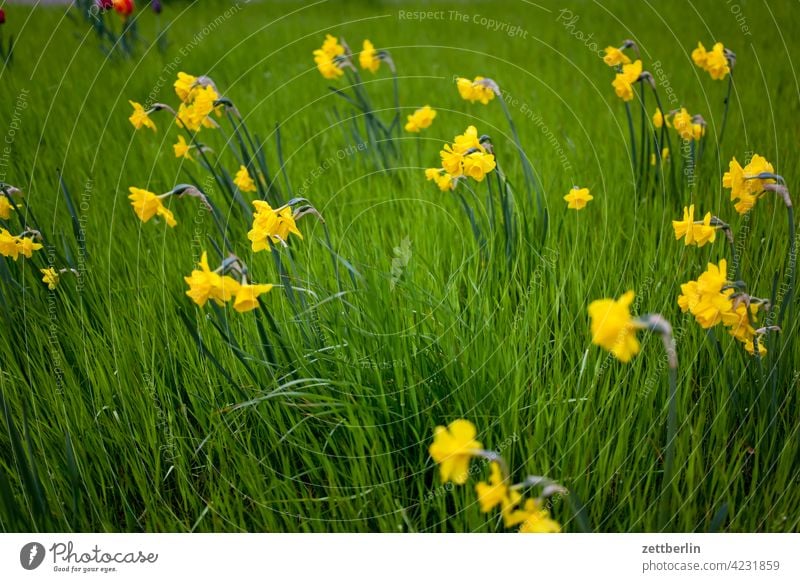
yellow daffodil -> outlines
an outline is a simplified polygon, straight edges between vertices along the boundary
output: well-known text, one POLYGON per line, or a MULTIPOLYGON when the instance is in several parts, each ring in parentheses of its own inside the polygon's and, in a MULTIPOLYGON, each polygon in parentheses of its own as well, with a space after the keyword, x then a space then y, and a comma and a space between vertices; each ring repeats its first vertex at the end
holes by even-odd
POLYGON ((485 77, 478 76, 472 81, 466 78, 457 78, 457 88, 462 99, 472 102, 480 101, 484 106, 496 97, 494 91, 489 87, 482 83, 485 77))
POLYGON ((656 109, 652 117, 652 121, 655 128, 660 128, 666 123, 667 127, 671 127, 669 121, 662 113, 661 109, 656 109))
POLYGON ((138 130, 143 127, 147 127, 155 131, 157 129, 155 124, 150 118, 148 113, 141 104, 129 100, 130 105, 133 107, 133 112, 129 118, 130 123, 138 130))
POLYGON ((273 288, 273 284, 241 284, 239 287, 235 297, 233 306, 236 311, 243 313, 258 308, 258 297, 262 294, 269 292, 273 288))
POLYGON ((621 65, 630 64, 631 61, 623 51, 616 47, 609 46, 604 49, 605 55, 602 60, 608 65, 612 67, 621 65))
POLYGON ((502 506, 504 500, 508 497, 509 489, 504 480, 499 463, 493 461, 490 465, 490 476, 488 482, 479 482, 475 487, 481 512, 486 513, 490 511, 495 507, 502 506))
POLYGON ((702 43, 698 42, 698 47, 694 49, 691 56, 695 64, 709 73, 713 80, 720 80, 725 78, 730 72, 730 65, 726 55, 723 43, 715 43, 711 51, 707 51, 702 43))
POLYGON ((302 239, 303 237, 296 224, 291 207, 287 206, 275 210, 265 201, 257 200, 252 203, 256 208, 251 229, 248 233, 248 238, 251 242, 253 251, 257 252, 271 248, 269 242, 276 243, 288 241, 289 235, 294 234, 302 239))
POLYGON ((179 136, 177 143, 173 145, 173 148, 176 159, 177 158, 193 159, 190 153, 191 145, 187 144, 183 136, 179 136))
POLYGON ((635 335, 639 327, 630 314, 630 306, 634 298, 634 291, 628 291, 617 300, 611 299, 602 299, 593 301, 588 307, 588 311, 591 322, 592 342, 611 352, 618 359, 623 362, 628 362, 640 351, 640 345, 635 335))
POLYGON ((368 40, 364 40, 362 51, 359 55, 359 62, 362 69, 368 70, 372 73, 376 73, 380 66, 381 61, 373 44, 368 40))
POLYGON ((479 182, 483 181, 486 174, 492 171, 496 167, 496 163, 494 159, 494 155, 481 152, 474 152, 464 156, 462 162, 463 174, 479 182))
MULTIPOLYGON (((751 319, 755 320, 759 306, 752 302, 749 310, 743 301, 734 308, 722 314, 722 322, 724 326, 728 328, 728 333, 744 345, 745 350, 752 355, 755 351, 754 340, 757 332, 751 323, 751 319)), ((763 342, 759 342, 759 355, 763 356, 767 353, 767 349, 763 344, 763 342)))
POLYGON ((142 222, 146 223, 155 215, 161 216, 170 227, 174 227, 177 223, 172 212, 164 206, 162 198, 146 190, 134 187, 129 187, 130 194, 128 197, 136 214, 142 222))
POLYGON ((698 225, 694 219, 694 205, 690 205, 688 208, 684 206, 683 221, 672 221, 676 240, 683 238, 685 245, 696 244, 699 248, 710 242, 714 242, 717 228, 711 225, 712 214, 709 212, 705 215, 701 223, 698 225))
POLYGON ((200 270, 193 270, 189 277, 183 277, 190 289, 185 293, 198 305, 203 307, 210 298, 219 305, 223 305, 238 293, 240 285, 236 280, 228 276, 224 276, 211 270, 208 264, 207 253, 203 252, 199 265, 200 270))
POLYGON ((17 260, 19 253, 19 249, 17 237, 13 235, 6 229, 0 228, 0 252, 3 256, 12 258, 13 260, 17 260))
POLYGON ((707 53, 706 60, 705 69, 714 80, 723 80, 730 72, 730 68, 728 59, 724 52, 724 47, 722 43, 715 43, 711 52, 707 53))
POLYGON ((637 60, 632 63, 623 65, 621 72, 616 74, 615 78, 612 84, 618 97, 625 101, 630 101, 634 98, 633 83, 637 82, 642 72, 642 64, 641 60, 637 60))
POLYGON ((244 165, 242 164, 237 172, 233 181, 239 190, 243 192, 254 192, 258 190, 253 179, 244 165))
POLYGON ((705 133, 705 125, 700 123, 692 123, 692 138, 696 141, 700 140, 700 139, 705 133))
POLYGON ((450 191, 455 188, 456 182, 452 175, 446 172, 441 168, 429 168, 425 170, 426 180, 431 180, 435 182, 441 191, 450 191))
POLYGON ((482 449, 482 444, 475 439, 477 428, 468 420, 460 419, 452 422, 447 427, 439 426, 435 427, 433 443, 429 446, 429 452, 434 461, 439 465, 442 483, 452 481, 457 484, 465 484, 469 475, 469 463, 474 454, 482 449))
POLYGON ((47 285, 50 290, 54 290, 59 283, 60 279, 59 273, 53 268, 48 268, 44 269, 40 269, 41 274, 43 275, 42 282, 47 285))
POLYGON ((177 79, 173 85, 177 96, 184 103, 188 104, 191 100, 193 91, 197 85, 198 78, 184 72, 178 72, 177 79))
POLYGON ((0 194, 0 218, 7 220, 9 219, 14 208, 10 201, 6 195, 0 194))
POLYGON ((688 311, 694 316, 699 325, 705 329, 709 329, 722 321, 722 315, 732 309, 732 303, 730 297, 733 293, 733 289, 722 289, 729 283, 727 279, 727 261, 723 258, 717 266, 709 262, 706 271, 696 280, 681 285, 681 294, 678 298, 678 305, 684 313, 688 311))
POLYGON ((523 510, 527 515, 519 530, 520 533, 558 533, 562 530, 560 524, 551 518, 548 510, 540 507, 539 501, 532 499, 528 499, 523 506, 523 510))
MULTIPOLYGON (((661 157, 662 162, 666 162, 669 158, 669 148, 666 147, 662 148, 661 157)), ((657 161, 655 153, 650 153, 650 165, 655 166, 657 161)))
POLYGON ((434 109, 427 105, 418 109, 412 114, 407 116, 407 122, 405 126, 406 131, 414 133, 418 133, 423 129, 430 127, 437 113, 434 109))
POLYGON ((219 95, 211 83, 207 85, 198 87, 191 92, 191 101, 187 102, 181 103, 177 112, 178 124, 194 132, 198 131, 203 127, 213 128, 217 125, 208 117, 212 112, 216 112, 218 116, 221 115, 218 107, 214 103, 219 99, 219 95))
POLYGON ((764 173, 774 174, 774 167, 763 157, 755 153, 750 162, 743 169, 734 156, 729 165, 729 171, 724 174, 722 182, 723 187, 731 190, 731 201, 735 201, 735 209, 740 214, 746 214, 755 204, 759 196, 764 190, 766 184, 776 183, 774 179, 762 179, 754 177, 764 173))
POLYGON ((688 141, 695 139, 696 132, 692 118, 692 117, 685 108, 682 108, 672 116, 672 123, 675 130, 683 140, 688 141))
POLYGON ((0 255, 11 258, 16 261, 21 254, 27 258, 31 258, 34 251, 40 250, 44 246, 40 243, 35 242, 32 238, 26 237, 24 233, 18 236, 11 234, 7 229, 0 229, 0 255))
POLYGON ((17 238, 17 245, 20 253, 27 258, 31 258, 34 251, 40 250, 44 246, 40 243, 36 243, 33 239, 28 237, 21 236, 17 238))
POLYGON ((704 46, 701 42, 698 42, 698 46, 691 52, 691 57, 694 62, 698 67, 705 68, 706 65, 707 55, 708 54, 704 46))
POLYGON ((485 175, 496 168, 496 162, 493 154, 489 154, 486 149, 481 143, 476 126, 469 126, 464 133, 455 137, 453 144, 446 144, 440 152, 442 167, 447 177, 446 178, 439 176, 437 180, 432 173, 426 173, 427 179, 436 180, 441 190, 452 189, 455 184, 453 179, 462 176, 468 176, 480 182, 484 179, 485 175))
POLYGON ((314 59, 318 69, 324 78, 329 79, 336 79, 342 76, 344 73, 336 59, 345 53, 344 47, 340 45, 337 38, 328 34, 321 48, 313 51, 314 59))
POLYGON ((580 210, 584 208, 593 198, 588 188, 581 188, 575 187, 567 194, 563 198, 568 204, 568 209, 580 210))
POLYGON ((465 153, 472 149, 477 149, 480 151, 485 151, 485 148, 481 145, 476 126, 469 126, 463 134, 454 137, 453 149, 461 153, 465 153))
POLYGON ((453 149, 450 144, 446 144, 443 150, 440 151, 440 155, 443 169, 449 174, 453 176, 461 176, 463 172, 462 171, 463 153, 453 149))

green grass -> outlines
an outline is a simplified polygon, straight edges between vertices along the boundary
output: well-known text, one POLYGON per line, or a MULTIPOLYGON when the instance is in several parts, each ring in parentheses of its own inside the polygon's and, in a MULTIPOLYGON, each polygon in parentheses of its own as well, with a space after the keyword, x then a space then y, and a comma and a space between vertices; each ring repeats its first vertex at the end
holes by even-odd
MULTIPOLYGON (((793 21, 791 5, 746 3, 747 37, 726 4, 675 5, 575 4, 575 28, 604 46, 635 37, 647 70, 658 60, 680 102, 718 131, 725 86, 692 65, 689 53, 698 41, 722 40, 738 54, 731 116, 719 158, 711 138, 693 189, 680 194, 634 188, 624 109, 611 88, 612 71, 560 22, 557 3, 490 2, 450 5, 470 20, 413 21, 398 19, 398 3, 248 4, 197 42, 194 37, 230 4, 206 1, 167 7, 170 48, 143 50, 132 60, 106 59, 83 28, 63 18, 62 9, 12 8, 2 34, 16 34, 14 65, 0 72, 4 95, 0 131, 12 125, 17 96, 23 95, 3 180, 20 187, 48 243, 83 271, 80 287, 68 276, 52 295, 37 279, 47 255, 4 265, 25 288, 17 288, 2 277, 0 524, 3 530, 108 531, 503 531, 502 523, 479 512, 472 486, 443 490, 427 450, 434 427, 462 417, 474 421, 487 448, 513 440, 503 451, 514 475, 544 474, 563 484, 584 504, 592 531, 658 531, 667 411, 667 370, 660 339, 643 333, 643 353, 625 366, 591 343, 586 308, 591 300, 637 290, 636 313, 662 313, 675 327, 679 358, 677 476, 669 506, 669 531, 798 531, 800 488, 796 319, 787 318, 773 381, 719 328, 721 358, 712 340, 676 303, 680 284, 699 275, 707 262, 730 256, 723 237, 701 249, 674 242, 670 221, 691 201, 731 222, 737 237, 746 231, 741 272, 753 294, 769 297, 784 275, 787 238, 785 210, 776 197, 765 197, 747 219, 739 219, 719 183, 730 157, 758 151, 798 190, 796 39, 779 25, 793 21), (128 185, 165 193, 177 183, 208 180, 199 165, 175 161, 171 146, 178 133, 157 113, 158 133, 130 127, 128 99, 144 102, 155 87, 158 100, 175 104, 171 85, 177 70, 210 75, 267 143, 269 167, 278 168, 273 129, 280 123, 287 176, 323 214, 336 253, 360 274, 352 280, 343 261, 334 270, 321 223, 308 216, 298 223, 306 238, 292 243, 295 285, 314 291, 297 316, 287 295, 276 289, 263 300, 281 332, 274 365, 269 365, 253 315, 220 311, 246 356, 237 355, 214 330, 215 310, 194 308, 182 279, 218 233, 195 199, 172 200, 178 228, 137 221, 126 199, 128 185), (471 123, 493 137, 499 159, 516 184, 523 176, 499 103, 469 105, 458 97, 452 76, 490 76, 501 85, 543 189, 551 224, 544 242, 534 208, 519 201, 522 242, 510 266, 499 243, 482 258, 458 201, 424 180, 422 168, 437 165, 439 148, 471 123), (314 69, 311 54, 327 33, 344 37, 356 51, 364 37, 389 50, 398 66, 403 114, 428 103, 440 112, 418 146, 414 138, 400 139, 401 159, 389 173, 377 172, 368 154, 335 156, 351 142, 333 114, 352 115, 314 69), (76 206, 88 253, 82 257, 57 179, 60 168, 76 206), (562 197, 574 183, 590 187, 596 199, 580 213, 568 211, 562 197), (413 254, 397 286, 390 290, 393 249, 408 237, 413 254), (523 27, 528 38, 511 38, 471 22, 475 13, 523 27), (213 359, 203 357, 181 317, 197 329, 213 359), (315 169, 333 155, 335 162, 318 177, 315 169)), ((209 194, 224 211, 236 249, 259 282, 279 282, 272 256, 250 252, 244 216, 212 186, 209 194)), ((365 77, 385 119, 391 116, 391 76, 365 77)), ((554 514, 568 532, 580 529, 567 503, 555 501, 554 514)), ((141 33, 153 37, 152 15, 141 14, 141 33)), ((204 138, 220 152, 224 143, 204 129, 204 138)))

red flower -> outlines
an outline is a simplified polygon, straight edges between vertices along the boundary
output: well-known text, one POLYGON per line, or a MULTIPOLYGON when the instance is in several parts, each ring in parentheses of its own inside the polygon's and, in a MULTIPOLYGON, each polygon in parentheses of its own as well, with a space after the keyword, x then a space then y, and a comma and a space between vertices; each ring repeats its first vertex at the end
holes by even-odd
POLYGON ((135 8, 134 4, 134 0, 113 0, 113 6, 116 12, 122 16, 126 17, 133 13, 135 8))
POLYGON ((0 24, 4 24, 6 20, 6 18, 5 13, 3 9, 0 9, 0 24))

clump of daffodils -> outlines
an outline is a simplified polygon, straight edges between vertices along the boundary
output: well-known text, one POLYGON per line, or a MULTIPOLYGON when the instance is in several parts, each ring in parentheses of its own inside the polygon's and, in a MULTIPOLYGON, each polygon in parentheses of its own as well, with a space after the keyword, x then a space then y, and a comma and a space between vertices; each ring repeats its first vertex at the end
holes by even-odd
POLYGON ((467 78, 459 77, 456 82, 459 93, 462 99, 472 102, 479 102, 486 106, 490 101, 494 99, 496 95, 494 82, 481 76, 478 76, 472 81, 467 78))
POLYGON ((238 257, 230 256, 215 270, 211 270, 208 262, 207 253, 203 252, 197 269, 193 270, 190 276, 183 278, 190 289, 185 293, 198 305, 202 307, 210 300, 221 306, 228 302, 232 301, 234 310, 241 313, 247 312, 257 308, 259 304, 259 296, 269 292, 275 286, 271 284, 253 284, 248 281, 246 268, 238 257), (239 281, 226 274, 228 272, 234 272, 240 275, 239 281))
MULTIPOLYGON (((706 271, 696 279, 681 285, 681 294, 678 298, 678 304, 682 311, 691 313, 699 325, 704 329, 709 329, 721 323, 726 327, 731 335, 742 343, 747 351, 752 354, 755 352, 754 341, 757 331, 752 324, 760 308, 767 305, 765 301, 736 293, 733 282, 727 279, 727 262, 723 258, 718 265, 709 262, 706 271)), ((766 354, 766 349, 763 345, 759 345, 759 355, 766 354)))
POLYGON ((28 229, 18 235, 14 235, 5 228, 0 228, 0 252, 4 257, 8 257, 16 261, 21 255, 27 258, 31 258, 34 252, 43 248, 42 244, 36 241, 41 239, 41 235, 36 231, 28 229))
POLYGON ((712 79, 717 80, 723 80, 731 71, 731 67, 735 61, 735 57, 732 52, 724 47, 723 43, 719 42, 715 43, 711 51, 707 51, 702 43, 698 41, 698 46, 693 51, 691 55, 692 59, 697 66, 709 73, 712 79))
POLYGON ((475 489, 480 509, 485 514, 499 508, 506 528, 519 527, 519 533, 557 533, 561 531, 561 525, 551 518, 546 501, 553 494, 567 494, 566 489, 543 477, 530 476, 520 483, 512 484, 505 461, 498 453, 483 449, 482 443, 476 440, 477 431, 473 423, 463 418, 450 423, 447 427, 437 426, 434 431, 434 438, 428 453, 438 465, 442 483, 452 482, 463 486, 468 480, 471 473, 470 464, 473 459, 482 458, 490 462, 490 474, 488 480, 477 483, 475 489), (534 486, 543 486, 540 497, 523 499, 523 489, 534 486))
POLYGON ((453 143, 446 144, 440 152, 442 168, 428 168, 425 173, 427 179, 435 181, 442 192, 454 189, 458 179, 468 177, 478 182, 483 181, 486 175, 495 169, 496 165, 495 157, 488 146, 488 138, 479 138, 476 126, 469 126, 464 133, 455 137, 453 143))
MULTIPOLYGON (((356 70, 352 63, 352 55, 347 44, 342 40, 328 33, 321 47, 313 51, 314 60, 318 70, 325 79, 334 80, 344 75, 344 67, 356 70)), ((362 49, 358 54, 358 62, 361 68, 373 74, 379 71, 381 63, 385 61, 393 71, 394 65, 388 52, 384 50, 378 50, 370 40, 365 39, 362 44, 362 49)))

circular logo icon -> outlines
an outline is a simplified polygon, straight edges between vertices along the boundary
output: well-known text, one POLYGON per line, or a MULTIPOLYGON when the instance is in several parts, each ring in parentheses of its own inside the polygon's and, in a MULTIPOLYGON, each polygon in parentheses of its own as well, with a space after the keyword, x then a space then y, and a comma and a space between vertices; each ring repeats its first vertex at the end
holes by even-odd
POLYGON ((37 542, 30 542, 23 546, 20 552, 20 562, 23 568, 27 570, 33 570, 41 565, 45 557, 45 549, 43 545, 37 542))

